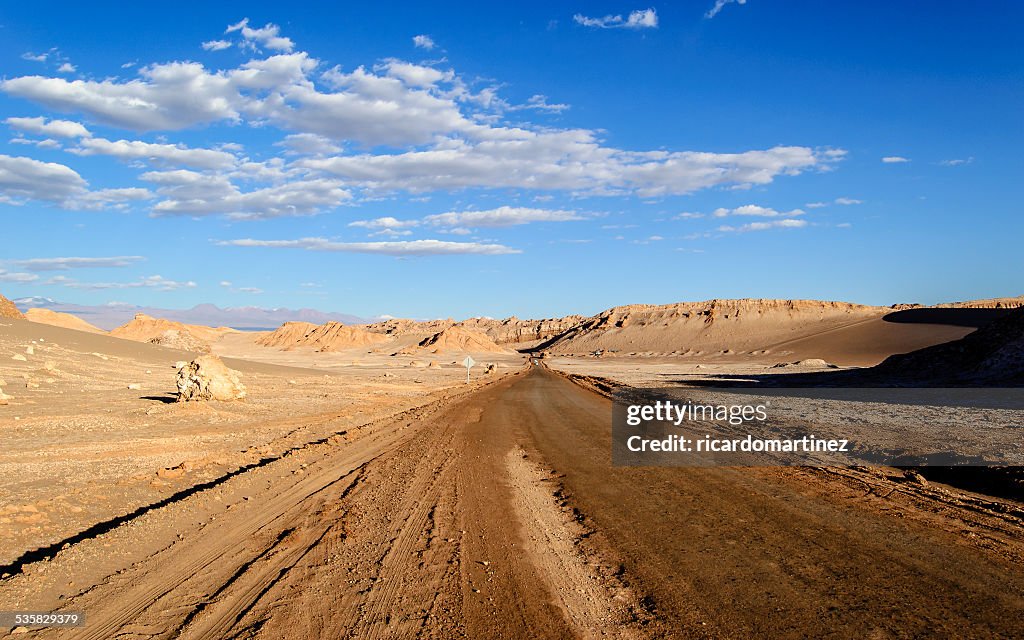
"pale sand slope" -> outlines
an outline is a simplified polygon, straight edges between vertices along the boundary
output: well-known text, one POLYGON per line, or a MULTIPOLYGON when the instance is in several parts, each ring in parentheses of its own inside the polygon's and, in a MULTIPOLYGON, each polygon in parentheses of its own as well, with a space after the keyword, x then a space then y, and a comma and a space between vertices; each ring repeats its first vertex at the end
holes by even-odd
POLYGON ((961 338, 985 321, 1004 311, 1005 307, 971 307, 969 303, 960 303, 957 309, 932 309, 903 306, 898 309, 833 302, 797 300, 713 300, 707 302, 666 305, 634 305, 613 308, 586 321, 543 346, 548 352, 558 355, 584 355, 599 351, 619 355, 684 357, 693 361, 771 364, 811 358, 820 358, 839 365, 866 366, 876 364, 891 355, 961 338))
MULTIPOLYGON (((27 550, 58 541, 99 522, 165 498, 172 493, 308 441, 346 430, 425 402, 446 389, 464 389, 466 369, 456 366, 412 368, 408 360, 379 354, 374 361, 364 353, 360 366, 351 366, 352 354, 314 354, 310 351, 281 352, 251 344, 247 348, 264 353, 281 353, 293 367, 225 358, 227 365, 241 372, 249 398, 235 403, 168 403, 175 388, 175 361, 189 359, 191 354, 154 345, 20 320, 0 319, 0 371, 4 392, 13 398, 0 409, 0 433, 4 433, 0 467, 0 562, 11 560, 27 550), (322 357, 339 359, 333 367, 309 368, 322 357)), ((491 379, 476 368, 473 381, 491 379)), ((508 364, 522 364, 519 357, 508 364)))
POLYGON ((25 314, 25 318, 33 322, 82 331, 104 334, 107 332, 72 314, 57 312, 48 309, 38 308, 31 308, 25 314))

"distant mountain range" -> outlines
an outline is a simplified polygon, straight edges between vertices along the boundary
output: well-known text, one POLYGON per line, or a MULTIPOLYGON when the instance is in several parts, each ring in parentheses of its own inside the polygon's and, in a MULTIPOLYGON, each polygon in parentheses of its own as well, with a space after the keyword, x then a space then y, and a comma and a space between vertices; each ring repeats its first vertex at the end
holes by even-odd
POLYGON ((361 324, 372 321, 349 314, 336 312, 327 312, 306 308, 294 310, 285 308, 235 307, 221 308, 213 304, 200 304, 188 309, 166 309, 118 303, 91 306, 60 302, 44 297, 29 297, 12 300, 23 313, 30 308, 42 308, 75 315, 100 328, 110 330, 127 322, 139 313, 185 323, 212 326, 226 326, 243 330, 259 330, 274 329, 288 321, 302 321, 320 324, 330 321, 337 321, 347 324, 361 324))

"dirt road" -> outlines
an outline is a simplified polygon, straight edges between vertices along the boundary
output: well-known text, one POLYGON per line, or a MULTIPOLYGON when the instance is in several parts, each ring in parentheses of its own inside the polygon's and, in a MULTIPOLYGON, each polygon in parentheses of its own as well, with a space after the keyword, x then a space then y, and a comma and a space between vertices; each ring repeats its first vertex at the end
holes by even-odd
POLYGON ((997 551, 965 541, 962 520, 915 517, 913 505, 897 502, 889 513, 816 475, 735 469, 620 469, 610 467, 610 402, 542 368, 534 368, 464 397, 414 411, 359 433, 344 433, 147 512, 107 532, 79 540, 54 556, 0 582, 0 609, 83 611, 87 624, 80 629, 30 631, 44 638, 146 638, 633 637, 1024 637, 1024 570, 1014 561, 1020 529, 992 527, 982 538, 997 551))

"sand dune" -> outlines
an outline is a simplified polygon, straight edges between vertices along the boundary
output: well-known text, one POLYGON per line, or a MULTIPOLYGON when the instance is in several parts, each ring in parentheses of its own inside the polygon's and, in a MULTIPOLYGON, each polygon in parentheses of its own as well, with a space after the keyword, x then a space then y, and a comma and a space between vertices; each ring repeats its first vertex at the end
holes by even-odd
POLYGON ((55 312, 47 309, 37 308, 31 308, 25 314, 25 318, 33 322, 82 331, 97 333, 106 333, 105 331, 74 315, 67 313, 55 312))

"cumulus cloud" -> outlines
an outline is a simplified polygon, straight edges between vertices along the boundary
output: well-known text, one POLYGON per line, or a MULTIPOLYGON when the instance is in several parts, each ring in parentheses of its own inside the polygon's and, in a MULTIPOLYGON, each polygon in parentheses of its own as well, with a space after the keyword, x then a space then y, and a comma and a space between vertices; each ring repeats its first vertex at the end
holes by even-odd
POLYGON ((57 119, 49 119, 41 117, 8 117, 4 122, 11 128, 21 132, 43 136, 52 136, 68 138, 90 137, 91 133, 85 126, 77 122, 57 119))
POLYGON ((835 199, 836 204, 845 206, 862 204, 864 202, 862 200, 846 197, 840 197, 835 199))
POLYGON ((153 216, 200 216, 223 214, 235 219, 264 219, 291 216, 311 215, 347 203, 353 196, 337 180, 318 178, 302 178, 278 185, 243 191, 224 175, 213 175, 182 169, 170 171, 149 172, 142 175, 141 179, 157 185, 157 194, 163 198, 153 208, 153 216))
POLYGON ((253 48, 261 46, 271 50, 289 52, 293 49, 294 44, 290 38, 280 36, 280 30, 278 25, 270 23, 261 28, 254 29, 249 26, 249 18, 244 18, 238 23, 228 26, 224 33, 240 32, 247 46, 253 48))
POLYGON ((218 150, 190 148, 180 144, 170 144, 150 143, 134 140, 123 140, 112 141, 101 138, 88 138, 80 141, 79 146, 71 151, 80 155, 105 155, 128 161, 142 161, 150 163, 186 166, 202 169, 225 169, 234 165, 237 159, 233 154, 218 150))
POLYGON ((881 162, 888 164, 906 163, 911 161, 908 158, 900 156, 886 156, 881 158, 881 162))
MULTIPOLYGON (((469 189, 522 189, 537 192, 560 191, 583 195, 675 196, 713 187, 740 188, 771 183, 775 178, 825 169, 843 158, 844 150, 787 146, 727 153, 691 151, 629 151, 604 145, 595 130, 550 128, 528 123, 513 126, 504 119, 505 112, 561 112, 568 108, 537 93, 518 106, 500 97, 497 85, 480 88, 452 70, 387 58, 372 67, 328 68, 282 36, 276 24, 253 30, 245 19, 228 28, 253 46, 273 51, 229 69, 211 69, 197 62, 178 61, 141 66, 135 78, 71 79, 33 75, 0 80, 0 90, 55 111, 81 113, 85 120, 135 132, 168 132, 221 123, 284 131, 280 157, 258 161, 245 158, 237 147, 198 149, 168 141, 92 138, 85 127, 69 120, 41 120, 30 127, 78 126, 62 135, 80 140, 70 151, 83 155, 104 155, 153 166, 139 178, 154 185, 161 199, 152 209, 155 215, 213 215, 259 218, 320 213, 356 199, 394 192, 423 193, 469 189)), ((654 26, 656 13, 635 10, 620 26, 654 26)), ((84 179, 65 166, 64 181, 79 179, 78 196, 85 195, 84 179)), ((45 194, 49 185, 28 190, 51 201, 68 202, 67 198, 45 194)), ((18 197, 9 187, 0 192, 8 200, 18 197)), ((130 196, 140 200, 150 194, 145 188, 130 196)))
POLYGON ((470 242, 453 242, 430 239, 422 240, 367 242, 336 242, 321 238, 305 238, 296 240, 266 240, 244 239, 222 241, 217 244, 226 246, 300 249, 314 251, 360 253, 399 256, 461 255, 500 255, 521 253, 521 251, 499 244, 489 244, 470 242))
POLYGON ((579 220, 583 219, 577 212, 565 210, 551 210, 517 207, 502 206, 491 210, 451 212, 429 215, 424 218, 424 223, 439 226, 477 228, 481 227, 504 227, 520 225, 536 222, 558 222, 579 220))
POLYGON ((25 199, 60 204, 87 193, 87 183, 77 172, 62 164, 38 161, 30 158, 0 155, 0 198, 6 198, 9 203, 25 199))
POLYGON ((716 0, 711 9, 706 12, 705 17, 709 19, 713 18, 728 4, 735 3, 741 5, 746 4, 746 0, 716 0))
POLYGON ((718 231, 725 232, 740 232, 759 231, 780 228, 799 228, 807 226, 807 221, 802 219, 783 219, 764 222, 755 222, 737 226, 725 225, 718 227, 718 231))
POLYGON ((434 49, 436 45, 433 39, 429 35, 421 34, 413 37, 412 39, 415 47, 430 50, 434 49))
POLYGON ((330 139, 320 135, 308 133, 300 133, 286 136, 282 141, 275 144, 287 148, 289 152, 294 154, 317 155, 328 155, 342 152, 342 147, 336 144, 330 139))
POLYGON ((73 73, 77 71, 77 67, 69 62, 64 62, 58 67, 57 71, 60 73, 73 73))
POLYGON ((731 209, 725 208, 718 208, 711 214, 715 217, 738 216, 779 217, 796 217, 804 214, 804 211, 800 209, 794 209, 789 211, 781 212, 771 208, 750 204, 731 209))
POLYGON ((112 268, 127 267, 145 259, 141 256, 114 256, 112 257, 63 257, 8 260, 2 262, 30 271, 59 271, 86 268, 112 268))
POLYGON ((625 18, 621 15, 607 15, 603 17, 589 17, 579 14, 572 16, 575 22, 584 26, 598 28, 620 28, 635 29, 658 28, 658 18, 654 8, 633 11, 625 18))
POLYGON ((212 40, 201 43, 202 49, 209 51, 220 51, 231 47, 233 43, 227 40, 212 40))
POLYGON ((765 150, 728 154, 693 152, 628 152, 601 146, 592 131, 580 130, 535 132, 519 129, 494 131, 494 138, 474 144, 463 140, 446 141, 426 150, 384 155, 365 154, 306 160, 303 164, 367 188, 418 192, 475 187, 563 190, 609 195, 638 194, 642 196, 679 195, 714 186, 768 184, 781 175, 797 175, 803 171, 822 168, 842 156, 832 151, 820 152, 804 147, 776 147, 765 150))

